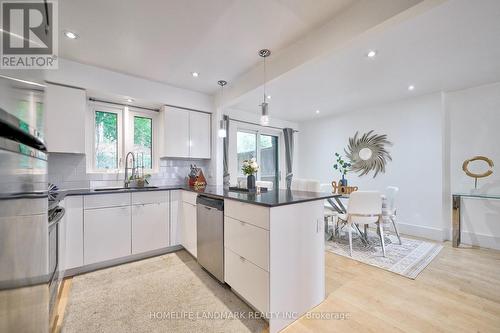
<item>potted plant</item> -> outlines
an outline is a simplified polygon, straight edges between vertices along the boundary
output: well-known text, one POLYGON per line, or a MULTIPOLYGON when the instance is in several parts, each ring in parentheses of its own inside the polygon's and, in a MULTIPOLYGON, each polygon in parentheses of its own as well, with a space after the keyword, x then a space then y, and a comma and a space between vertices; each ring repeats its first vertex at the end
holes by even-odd
POLYGON ((255 173, 257 173, 259 169, 259 165, 257 163, 255 158, 251 158, 250 160, 244 160, 243 163, 242 168, 243 174, 247 176, 247 189, 251 191, 255 190, 255 173))
POLYGON ((351 163, 346 162, 342 156, 338 153, 335 153, 336 161, 336 162, 333 166, 333 168, 339 172, 342 178, 339 181, 339 185, 342 186, 347 186, 347 180, 345 177, 351 166, 351 163))

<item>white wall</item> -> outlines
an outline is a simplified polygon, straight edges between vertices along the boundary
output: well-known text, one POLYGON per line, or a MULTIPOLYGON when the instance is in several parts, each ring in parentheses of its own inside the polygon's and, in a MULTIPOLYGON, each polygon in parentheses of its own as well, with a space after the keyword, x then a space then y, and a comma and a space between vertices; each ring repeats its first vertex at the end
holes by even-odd
POLYGON ((317 179, 324 184, 340 178, 333 168, 335 152, 342 153, 348 142, 348 138, 353 136, 358 130, 361 134, 373 129, 377 134, 387 134, 389 139, 394 145, 389 148, 393 159, 387 166, 386 173, 378 176, 374 179, 370 176, 359 177, 353 174, 347 174, 349 184, 357 186, 362 190, 383 190, 391 184, 400 188, 398 203, 398 216, 401 232, 409 234, 440 240, 447 236, 446 226, 450 224, 443 203, 443 189, 445 180, 443 176, 443 117, 441 103, 441 93, 408 99, 362 110, 354 110, 350 112, 306 122, 300 124, 300 146, 298 160, 299 164, 298 177, 317 179))
MULTIPOLYGON (((450 122, 450 175, 452 192, 470 193, 474 186, 474 180, 466 175, 462 170, 463 161, 477 155, 487 156, 495 162, 494 172, 489 178, 478 179, 478 193, 500 194, 500 83, 497 83, 449 93, 446 96, 447 106, 450 122)), ((468 244, 479 245, 492 248, 500 249, 500 200, 476 199, 464 198, 463 202, 462 217, 462 242, 468 244)), ((477 171, 484 171, 485 165, 475 164, 477 171)))

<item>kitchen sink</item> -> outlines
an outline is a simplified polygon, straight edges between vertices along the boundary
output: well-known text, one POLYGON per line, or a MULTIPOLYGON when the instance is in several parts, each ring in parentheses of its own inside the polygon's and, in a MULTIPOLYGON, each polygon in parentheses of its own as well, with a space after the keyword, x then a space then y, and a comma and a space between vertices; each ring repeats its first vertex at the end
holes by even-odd
POLYGON ((103 191, 110 191, 129 190, 134 190, 139 189, 143 190, 156 189, 159 187, 155 186, 146 186, 144 187, 133 187, 125 188, 127 187, 122 187, 110 188, 112 187, 104 188, 96 188, 92 190, 98 192, 103 191))

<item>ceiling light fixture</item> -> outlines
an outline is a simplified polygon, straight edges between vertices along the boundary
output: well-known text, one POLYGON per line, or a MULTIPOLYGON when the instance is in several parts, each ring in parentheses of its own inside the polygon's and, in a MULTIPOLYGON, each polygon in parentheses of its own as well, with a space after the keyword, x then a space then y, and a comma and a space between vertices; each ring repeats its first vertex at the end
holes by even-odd
POLYGON ((198 72, 191 72, 191 75, 196 78, 200 75, 199 74, 198 72))
POLYGON ((373 58, 377 55, 377 51, 375 50, 370 50, 367 54, 367 55, 369 58, 373 58))
POLYGON ((415 86, 413 85, 409 85, 408 88, 409 91, 413 91, 415 88, 415 86))
POLYGON ((267 49, 263 49, 258 52, 259 56, 263 58, 264 76, 264 88, 263 103, 260 105, 261 109, 261 117, 260 121, 261 125, 266 126, 269 124, 269 111, 268 107, 269 105, 267 101, 266 103, 266 95, 267 97, 266 90, 266 58, 271 55, 271 51, 267 49))
POLYGON ((271 95, 267 95, 267 99, 271 99, 272 98, 271 95))
POLYGON ((67 38, 72 39, 77 39, 78 37, 79 36, 75 33, 71 31, 65 31, 64 34, 67 38))
POLYGON ((127 102, 130 103, 131 103, 135 100, 131 98, 127 98, 127 102))
MULTIPOLYGON (((227 130, 226 121, 223 119, 221 119, 219 125, 218 136, 221 138, 225 138, 227 135, 227 130)), ((223 80, 219 80, 217 83, 221 86, 221 112, 223 115, 224 101, 224 86, 227 85, 227 81, 223 80)), ((222 117, 224 118, 224 114, 222 117)))
POLYGON ((320 113, 320 110, 316 110, 315 113, 318 114, 320 113))

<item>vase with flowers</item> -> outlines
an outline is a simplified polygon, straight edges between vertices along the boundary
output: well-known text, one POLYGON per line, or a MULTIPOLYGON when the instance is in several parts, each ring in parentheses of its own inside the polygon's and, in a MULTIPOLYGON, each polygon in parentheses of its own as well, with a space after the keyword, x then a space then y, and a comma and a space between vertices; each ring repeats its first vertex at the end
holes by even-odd
POLYGON ((255 190, 255 175, 258 171, 259 170, 259 166, 257 163, 255 158, 251 158, 250 160, 244 160, 242 166, 242 170, 243 174, 247 176, 247 188, 250 192, 255 190))
POLYGON ((345 177, 351 166, 351 163, 345 161, 343 157, 338 153, 335 153, 336 162, 333 166, 333 168, 339 172, 341 176, 341 178, 339 181, 339 185, 342 186, 347 186, 347 180, 345 177))

